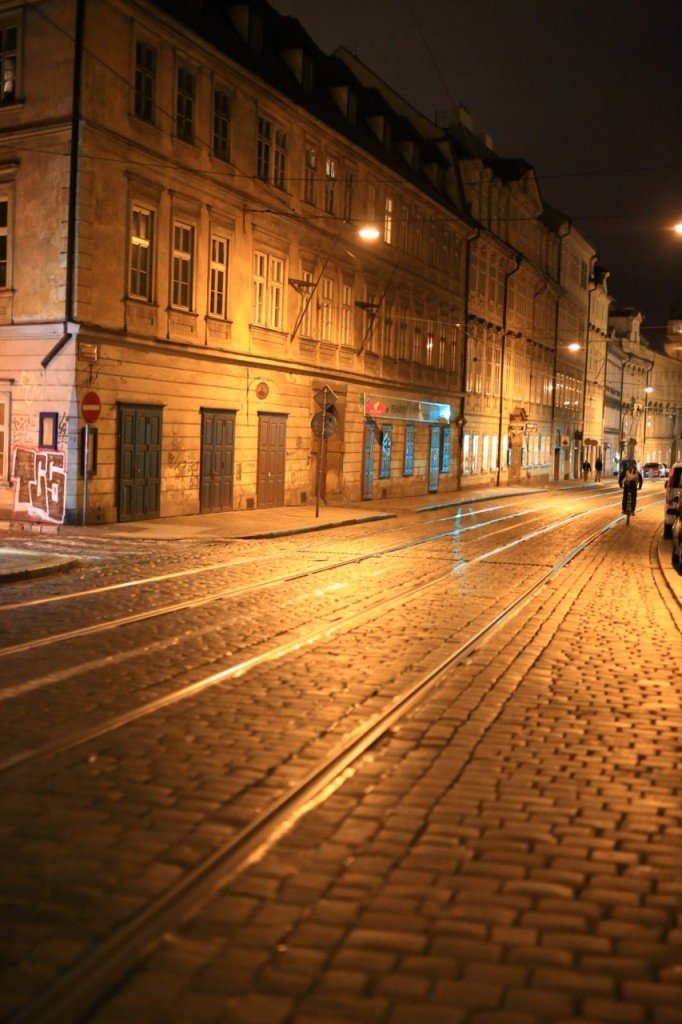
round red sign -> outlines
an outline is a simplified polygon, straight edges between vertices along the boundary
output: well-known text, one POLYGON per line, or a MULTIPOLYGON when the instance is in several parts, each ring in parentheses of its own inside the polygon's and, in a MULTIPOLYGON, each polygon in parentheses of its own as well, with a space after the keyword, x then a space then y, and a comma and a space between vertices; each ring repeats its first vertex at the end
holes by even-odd
POLYGON ((95 391, 90 391, 84 395, 81 404, 81 414, 86 423, 95 423, 99 418, 101 411, 101 401, 99 396, 95 391))
POLYGON ((255 390, 256 396, 260 399, 264 399, 268 396, 269 392, 269 388, 266 382, 259 382, 255 390))

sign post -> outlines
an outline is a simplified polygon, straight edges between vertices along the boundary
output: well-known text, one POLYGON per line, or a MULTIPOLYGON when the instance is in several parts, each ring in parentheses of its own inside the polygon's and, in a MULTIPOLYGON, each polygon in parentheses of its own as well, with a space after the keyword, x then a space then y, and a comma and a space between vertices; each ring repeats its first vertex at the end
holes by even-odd
POLYGON ((319 510, 323 460, 326 438, 336 430, 336 418, 328 413, 328 407, 333 404, 337 397, 331 389, 326 385, 314 395, 316 403, 322 407, 322 413, 314 415, 311 426, 313 430, 320 438, 316 492, 316 504, 315 517, 319 518, 319 510))
POLYGON ((83 452, 83 503, 82 522, 83 526, 87 525, 87 498, 89 454, 89 426, 98 420, 101 410, 101 401, 99 396, 94 390, 85 394, 81 402, 81 415, 85 422, 83 452))

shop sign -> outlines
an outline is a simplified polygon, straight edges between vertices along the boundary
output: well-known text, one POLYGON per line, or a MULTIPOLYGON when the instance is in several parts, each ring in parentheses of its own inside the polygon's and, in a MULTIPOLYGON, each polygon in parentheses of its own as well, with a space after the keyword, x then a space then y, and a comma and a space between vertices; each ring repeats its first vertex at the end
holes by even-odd
POLYGON ((419 401, 388 396, 376 396, 364 393, 363 400, 364 412, 366 416, 426 423, 450 423, 452 414, 450 405, 419 401))

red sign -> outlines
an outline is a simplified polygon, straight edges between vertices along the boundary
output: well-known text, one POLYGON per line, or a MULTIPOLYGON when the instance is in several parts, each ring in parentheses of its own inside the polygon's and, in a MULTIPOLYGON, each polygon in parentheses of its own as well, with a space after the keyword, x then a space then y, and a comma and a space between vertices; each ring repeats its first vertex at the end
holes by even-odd
POLYGON ((264 399, 268 396, 269 392, 269 388, 266 382, 259 382, 256 387, 255 392, 256 396, 260 399, 264 399))
POLYGON ((95 391, 91 391, 85 394, 81 402, 81 415, 85 422, 89 424, 97 421, 101 412, 101 401, 99 396, 95 391))
POLYGON ((365 413, 368 415, 382 415, 386 413, 387 409, 386 403, 378 400, 368 400, 365 405, 365 413))

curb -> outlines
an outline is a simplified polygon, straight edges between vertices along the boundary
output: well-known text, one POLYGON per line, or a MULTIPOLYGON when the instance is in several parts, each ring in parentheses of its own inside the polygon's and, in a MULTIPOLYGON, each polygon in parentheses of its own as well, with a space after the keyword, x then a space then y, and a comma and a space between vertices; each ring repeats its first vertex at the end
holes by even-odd
POLYGON ((269 539, 348 526, 359 525, 365 523, 398 517, 396 512, 363 516, 350 519, 344 519, 337 522, 301 526, 267 532, 260 531, 256 533, 235 535, 229 539, 235 540, 250 540, 269 539))
POLYGON ((80 565, 79 559, 71 558, 47 563, 43 562, 38 565, 13 569, 11 568, 0 569, 0 585, 42 576, 54 574, 61 572, 70 570, 80 565))

